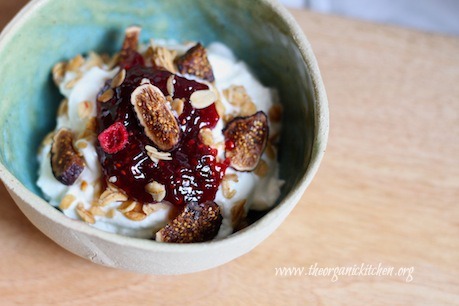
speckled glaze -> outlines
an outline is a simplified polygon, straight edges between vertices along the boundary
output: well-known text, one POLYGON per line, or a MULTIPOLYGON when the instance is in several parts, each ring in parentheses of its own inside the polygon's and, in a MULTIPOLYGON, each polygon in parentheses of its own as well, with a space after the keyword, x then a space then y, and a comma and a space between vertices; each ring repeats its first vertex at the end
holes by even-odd
POLYGON ((145 273, 166 274, 181 274, 208 269, 225 263, 250 251, 276 229, 294 207, 315 174, 325 150, 328 134, 328 112, 327 99, 317 64, 310 46, 301 30, 287 11, 274 1, 262 0, 152 0, 148 1, 98 0, 36 0, 29 3, 4 30, 0 37, 0 170, 0 176, 16 203, 33 224, 62 247, 93 262, 112 267, 145 273), (282 141, 279 153, 281 176, 286 182, 277 206, 255 224, 223 240, 189 245, 162 244, 152 241, 125 237, 100 231, 78 220, 71 220, 46 203, 35 183, 38 169, 36 154, 40 140, 55 126, 55 114, 60 97, 51 79, 50 70, 56 62, 92 50, 100 52, 115 52, 121 45, 124 29, 133 23, 143 26, 142 39, 146 40, 151 37, 175 39, 179 41, 196 40, 206 43, 220 41, 230 46, 238 57, 246 61, 265 85, 278 88, 284 109, 282 141))

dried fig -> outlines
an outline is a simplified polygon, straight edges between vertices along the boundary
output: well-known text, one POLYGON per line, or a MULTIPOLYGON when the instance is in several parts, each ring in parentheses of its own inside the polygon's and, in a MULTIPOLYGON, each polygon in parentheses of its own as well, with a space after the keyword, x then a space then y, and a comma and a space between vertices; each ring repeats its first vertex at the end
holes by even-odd
POLYGON ((195 202, 189 203, 181 214, 159 231, 156 234, 156 241, 178 243, 190 243, 207 241, 213 239, 217 234, 222 222, 222 218, 219 207, 214 201, 209 201, 199 204, 195 202))
POLYGON ((141 85, 135 89, 131 95, 131 102, 134 107, 137 117, 140 123, 144 128, 146 136, 155 144, 157 148, 163 151, 168 151, 174 148, 178 142, 180 137, 180 131, 178 123, 172 112, 166 103, 166 99, 163 93, 155 86, 149 83, 141 85))
POLYGON ((84 161, 77 153, 73 146, 73 136, 72 132, 66 129, 61 129, 54 135, 51 150, 51 165, 53 174, 58 181, 65 185, 71 186, 78 178, 84 169, 85 166, 84 161))
POLYGON ((263 152, 266 146, 269 133, 269 129, 267 121, 267 117, 265 113, 260 111, 251 116, 245 117, 237 117, 228 123, 223 132, 226 144, 225 156, 230 159, 230 166, 239 171, 251 171, 256 168, 263 152))
POLYGON ((208 59, 206 49, 199 43, 198 43, 175 61, 176 64, 180 73, 185 74, 190 74, 211 82, 215 80, 212 68, 210 63, 208 59))

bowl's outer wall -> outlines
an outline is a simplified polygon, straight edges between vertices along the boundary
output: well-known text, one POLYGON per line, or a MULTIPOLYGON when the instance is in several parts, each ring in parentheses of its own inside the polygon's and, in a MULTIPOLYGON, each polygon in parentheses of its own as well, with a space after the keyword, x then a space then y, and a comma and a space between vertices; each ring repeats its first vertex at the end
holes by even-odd
MULTIPOLYGON (((316 171, 325 147, 328 130, 328 111, 325 94, 311 49, 306 64, 296 42, 303 37, 293 37, 291 28, 273 9, 272 1, 220 0, 216 1, 190 0, 149 1, 95 0, 47 1, 33 1, 0 42, 0 71, 3 76, 0 80, 0 161, 10 173, 0 170, 0 174, 17 204, 34 225, 59 244, 76 254, 101 264, 147 273, 172 274, 193 272, 217 266, 248 252, 276 229, 293 208, 316 171), (55 126, 55 113, 60 97, 51 80, 50 70, 55 63, 92 50, 100 52, 116 52, 122 42, 124 28, 136 23, 143 27, 142 40, 147 41, 150 37, 174 39, 179 41, 198 40, 203 42, 222 41, 231 47, 241 59, 247 61, 255 74, 267 85, 278 88, 284 109, 282 142, 280 149, 281 175, 286 181, 281 198, 285 198, 281 206, 275 208, 256 224, 224 240, 200 245, 177 246, 160 244, 152 241, 141 241, 98 231, 79 221, 69 220, 38 197, 25 192, 22 184, 37 195, 42 196, 35 183, 37 176, 36 154, 40 141, 55 126), (318 136, 318 109, 321 109, 322 130, 318 136), (320 106, 314 99, 320 96, 320 106), (311 68, 315 81, 311 82, 311 68)), ((310 47, 305 41, 302 52, 310 47)))
MULTIPOLYGON (((36 227, 59 245, 71 252, 95 263, 115 268, 119 268, 140 273, 157 274, 165 274, 169 275, 190 273, 209 269, 226 263, 250 251, 270 235, 282 222, 290 212, 294 205, 289 205, 285 209, 276 211, 271 221, 263 229, 254 228, 248 236, 239 235, 239 239, 232 239, 224 244, 219 243, 219 247, 213 247, 212 243, 202 244, 197 247, 185 249, 163 250, 161 243, 149 242, 156 245, 156 250, 153 246, 150 250, 122 243, 126 239, 118 239, 117 244, 107 240, 105 235, 91 235, 84 231, 74 230, 82 225, 78 220, 67 220, 73 224, 73 228, 58 222, 50 222, 49 215, 44 215, 29 204, 15 192, 9 189, 10 194, 21 210, 36 227)), ((302 193, 297 193, 291 204, 298 200, 302 193)))

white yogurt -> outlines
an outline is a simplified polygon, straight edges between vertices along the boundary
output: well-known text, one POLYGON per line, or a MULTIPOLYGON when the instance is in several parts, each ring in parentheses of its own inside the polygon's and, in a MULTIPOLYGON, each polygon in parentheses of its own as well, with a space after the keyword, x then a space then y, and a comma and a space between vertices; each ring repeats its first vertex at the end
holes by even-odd
MULTIPOLYGON (((262 178, 251 172, 238 172, 231 168, 227 169, 226 174, 236 173, 238 177, 238 182, 230 182, 230 188, 237 191, 234 197, 230 199, 224 198, 221 185, 214 200, 221 208, 223 220, 217 239, 229 236, 233 232, 231 208, 241 200, 246 199, 245 211, 251 209, 262 210, 270 208, 278 198, 283 181, 279 180, 279 169, 277 161, 269 158, 264 154, 262 158, 270 168, 268 174, 262 178)), ((87 141, 87 147, 80 150, 87 166, 74 184, 70 186, 65 186, 55 179, 51 169, 50 156, 50 144, 46 145, 41 151, 38 157, 40 166, 37 184, 42 190, 45 196, 53 206, 58 206, 64 196, 70 194, 74 196, 75 200, 69 208, 63 210, 64 214, 71 218, 80 219, 75 209, 78 203, 82 203, 87 210, 94 200, 94 184, 103 176, 97 157, 94 141, 87 141), (84 181, 88 183, 87 188, 82 191, 81 184, 84 181)), ((271 89, 263 86, 251 73, 246 64, 236 59, 230 49, 220 43, 213 43, 208 48, 208 57, 213 69, 216 81, 215 86, 221 92, 232 85, 243 85, 258 109, 267 113, 273 104, 278 103, 277 93, 271 89)), ((68 101, 68 113, 58 117, 56 130, 64 127, 73 131, 76 136, 83 131, 89 119, 81 119, 78 115, 78 104, 83 101, 88 101, 92 106, 92 111, 89 118, 96 116, 96 98, 97 94, 106 81, 114 77, 119 68, 110 71, 96 67, 89 68, 84 66, 81 68, 82 76, 70 90, 65 85, 76 77, 75 73, 67 72, 63 81, 59 87, 61 92, 68 101)), ((167 223, 170 206, 164 205, 141 221, 132 221, 116 210, 120 203, 114 202, 102 208, 105 213, 112 209, 114 213, 112 218, 104 216, 95 216, 96 222, 92 225, 102 230, 132 237, 149 238, 167 223)), ((216 143, 224 140, 222 132, 224 124, 221 118, 213 130, 213 136, 216 143)), ((238 111, 220 94, 223 103, 229 115, 238 111)), ((270 133, 277 133, 281 125, 270 122, 270 133)), ((181 53, 187 49, 179 45, 173 45, 181 53)), ((219 150, 220 158, 224 154, 223 150, 219 150)))

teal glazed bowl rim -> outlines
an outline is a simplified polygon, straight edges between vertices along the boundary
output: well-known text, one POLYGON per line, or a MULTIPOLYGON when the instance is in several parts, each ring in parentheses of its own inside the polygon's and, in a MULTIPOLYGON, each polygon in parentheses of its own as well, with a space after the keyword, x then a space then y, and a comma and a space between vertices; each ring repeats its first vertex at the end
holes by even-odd
MULTIPOLYGON (((224 239, 201 243, 189 244, 167 244, 144 239, 132 238, 99 230, 79 221, 71 220, 26 187, 0 162, 0 178, 4 183, 8 190, 15 200, 23 201, 44 218, 51 219, 56 223, 77 233, 100 239, 117 246, 150 252, 181 253, 185 252, 190 254, 207 250, 217 250, 224 246, 237 248, 240 243, 246 243, 250 236, 257 232, 261 233, 274 224, 280 225, 279 219, 283 220, 294 207, 311 181, 317 171, 327 145, 329 126, 329 117, 327 97, 317 62, 311 47, 302 30, 287 10, 276 1, 266 0, 255 0, 269 8, 276 18, 281 19, 288 29, 287 35, 292 38, 308 71, 312 86, 311 90, 314 101, 314 129, 310 160, 305 173, 300 180, 285 197, 282 201, 259 220, 246 229, 239 231, 224 239)), ((28 19, 35 8, 46 4, 53 0, 33 0, 26 5, 3 30, 0 36, 0 50, 4 48, 15 35, 22 24, 28 19)), ((253 248, 271 233, 273 229, 254 245, 250 246, 249 250, 253 248)))

